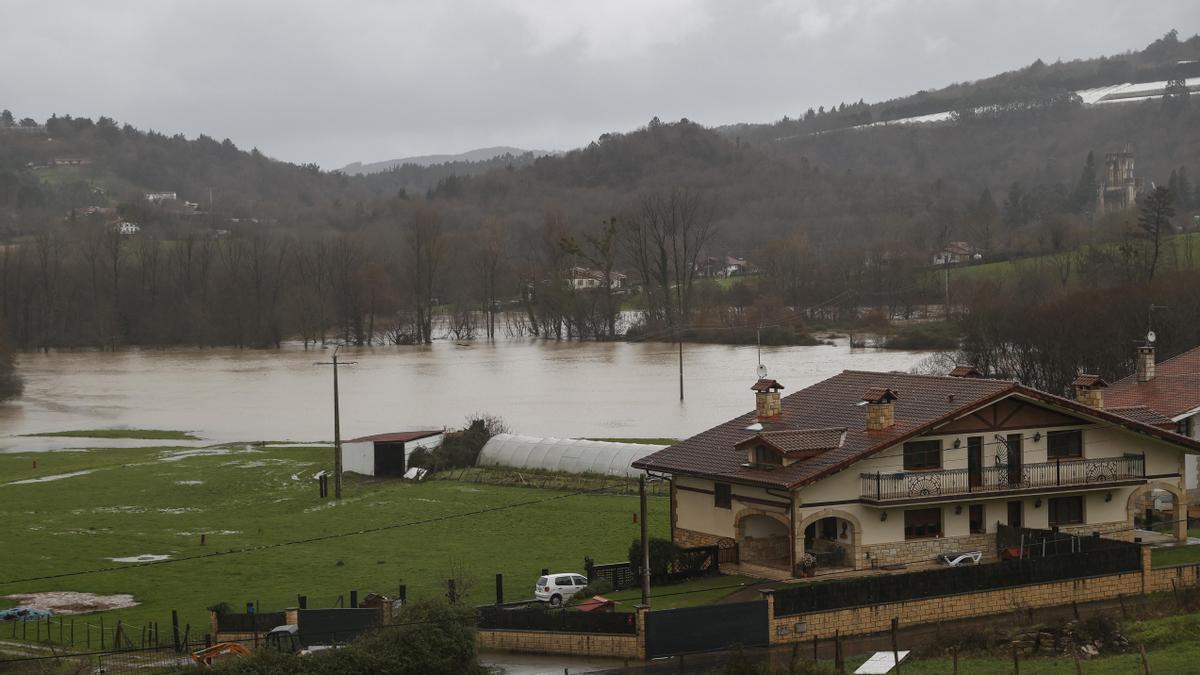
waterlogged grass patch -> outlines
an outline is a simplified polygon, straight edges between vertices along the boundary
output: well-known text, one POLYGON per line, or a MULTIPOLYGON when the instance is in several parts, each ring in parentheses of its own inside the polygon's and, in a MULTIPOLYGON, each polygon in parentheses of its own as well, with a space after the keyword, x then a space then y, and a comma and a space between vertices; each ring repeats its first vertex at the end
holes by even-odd
POLYGON ((142 429, 92 429, 90 430, 73 430, 27 434, 28 437, 55 437, 80 438, 125 439, 158 440, 194 441, 202 439, 189 432, 172 430, 142 429))

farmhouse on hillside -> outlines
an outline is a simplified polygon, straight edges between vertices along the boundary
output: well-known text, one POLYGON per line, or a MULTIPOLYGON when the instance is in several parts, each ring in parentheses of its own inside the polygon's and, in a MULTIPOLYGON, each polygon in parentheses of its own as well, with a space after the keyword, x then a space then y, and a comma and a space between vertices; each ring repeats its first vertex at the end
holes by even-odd
POLYGON ((402 477, 408 469, 408 459, 416 448, 430 448, 440 446, 444 437, 444 430, 422 430, 379 434, 352 439, 342 444, 343 467, 345 471, 374 476, 402 477))
MULTIPOLYGON (((1141 495, 1158 489, 1174 497, 1176 513, 1182 514, 1184 455, 1200 452, 1200 442, 1137 419, 1007 381, 981 378, 973 368, 959 368, 956 377, 848 371, 782 398, 783 384, 764 378, 754 384, 756 410, 636 461, 634 467, 671 477, 671 533, 678 546, 737 546, 740 562, 795 572, 805 553, 815 555, 818 566, 860 569, 927 561, 939 554, 969 550, 992 551, 997 524, 1101 534, 1131 540, 1141 495)), ((1078 398, 1093 401, 1099 388, 1086 377, 1077 387, 1078 398)), ((1174 523, 1173 536, 1185 539, 1186 523, 1164 517, 1174 523)))

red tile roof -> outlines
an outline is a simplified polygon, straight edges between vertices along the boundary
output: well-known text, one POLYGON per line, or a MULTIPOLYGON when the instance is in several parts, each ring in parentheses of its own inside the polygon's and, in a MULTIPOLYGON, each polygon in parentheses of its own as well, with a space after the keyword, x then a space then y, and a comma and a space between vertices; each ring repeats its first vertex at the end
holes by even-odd
POLYGON ((792 456, 834 449, 841 445, 846 430, 843 426, 835 428, 817 429, 763 431, 758 433, 738 443, 741 446, 760 440, 785 455, 792 456))
POLYGON ((1081 373, 1071 382, 1071 386, 1094 387, 1106 387, 1108 386, 1107 382, 1098 375, 1092 374, 1081 373))
POLYGON ((386 433, 360 437, 343 442, 348 443, 383 442, 404 442, 426 438, 444 433, 443 430, 426 430, 422 431, 414 431, 386 433))
POLYGON ((1170 418, 1144 405, 1139 406, 1121 407, 1106 407, 1109 412, 1138 421, 1142 423, 1174 431, 1176 428, 1176 423, 1170 418))
POLYGON ((1106 407, 1145 405, 1169 417, 1174 418, 1200 407, 1200 346, 1157 364, 1155 377, 1144 383, 1138 383, 1136 373, 1111 384, 1105 395, 1106 407))
POLYGON ((783 411, 779 421, 770 425, 769 432, 794 431, 814 432, 836 428, 847 429, 839 446, 776 470, 744 466, 747 456, 735 447, 755 434, 747 428, 756 422, 753 411, 633 462, 635 469, 707 477, 731 482, 772 487, 796 488, 844 468, 872 454, 923 433, 972 410, 1013 394, 1040 401, 1077 414, 1118 425, 1200 452, 1200 443, 1163 429, 1107 411, 1093 409, 1075 401, 1032 389, 1011 381, 857 371, 845 372, 781 398, 783 411), (886 430, 866 431, 866 413, 861 404, 863 391, 877 387, 903 391, 903 398, 895 400, 895 424, 886 430))
POLYGON ((975 367, 968 365, 956 365, 948 374, 950 377, 982 377, 982 374, 975 367))
POLYGON ((773 390, 781 390, 785 388, 783 385, 772 379, 760 379, 750 388, 757 392, 767 392, 773 390))
POLYGON ((885 402, 897 400, 899 397, 898 392, 888 387, 870 387, 863 392, 861 399, 862 401, 875 402, 885 402))

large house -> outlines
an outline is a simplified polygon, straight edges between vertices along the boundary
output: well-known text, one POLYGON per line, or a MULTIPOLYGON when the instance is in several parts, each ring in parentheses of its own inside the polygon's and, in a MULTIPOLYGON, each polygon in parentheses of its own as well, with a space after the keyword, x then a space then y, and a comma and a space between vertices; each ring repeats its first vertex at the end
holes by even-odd
MULTIPOLYGON (((1200 439, 1200 346, 1160 363, 1155 362, 1155 351, 1152 345, 1138 348, 1136 368, 1134 373, 1110 385, 1105 395, 1110 409, 1121 414, 1141 408, 1148 409, 1165 418, 1163 425, 1193 439, 1200 439)), ((1185 484, 1187 489, 1194 490, 1200 487, 1197 458, 1189 455, 1186 459, 1185 484)))
MULTIPOLYGON (((848 371, 781 398, 782 383, 763 378, 754 384, 756 410, 636 461, 632 466, 671 478, 671 538, 681 546, 738 544, 740 561, 792 571, 805 553, 813 553, 822 564, 859 569, 929 560, 938 553, 991 548, 998 523, 1133 538, 1134 517, 1143 494, 1161 489, 1182 503, 1184 455, 1200 452, 1200 443, 1164 428, 1103 409, 1103 382, 1093 375, 1077 379, 1078 401, 1056 396, 1009 381, 982 378, 973 368, 959 367, 950 376, 848 371)), ((1185 524, 1176 522, 1174 536, 1186 538, 1185 524)))

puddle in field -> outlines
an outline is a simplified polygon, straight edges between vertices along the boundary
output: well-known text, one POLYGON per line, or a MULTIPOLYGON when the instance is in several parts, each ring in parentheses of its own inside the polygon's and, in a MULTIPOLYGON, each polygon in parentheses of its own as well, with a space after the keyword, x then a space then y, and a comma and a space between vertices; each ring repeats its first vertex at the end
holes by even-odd
POLYGON ((228 536, 241 534, 243 532, 235 530, 222 530, 218 531, 198 532, 179 531, 174 533, 178 536, 221 535, 228 536))
POLYGON ((231 452, 229 448, 223 447, 209 447, 175 451, 168 451, 159 456, 159 461, 166 462, 174 462, 193 457, 197 457, 227 455, 231 452))
POLYGON ((204 484, 204 481, 200 480, 181 480, 173 482, 174 484, 184 486, 189 486, 200 485, 204 484))
POLYGON ((88 469, 66 473, 13 481, 4 485, 17 485, 42 483, 60 480, 72 477, 85 475, 93 473, 96 469, 88 469))
POLYGON ((169 559, 172 556, 163 554, 140 554, 142 555, 114 558, 110 558, 110 561, 124 563, 137 563, 156 562, 169 559))
POLYGON ((97 507, 91 510, 79 509, 73 511, 74 514, 82 514, 90 512, 109 513, 143 513, 147 511, 146 507, 138 506, 109 506, 107 507, 97 507))
POLYGON ((156 510, 160 513, 176 515, 188 513, 194 513, 201 512, 202 509, 191 507, 174 507, 170 508, 160 508, 156 510))

